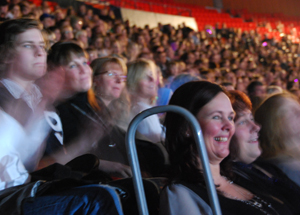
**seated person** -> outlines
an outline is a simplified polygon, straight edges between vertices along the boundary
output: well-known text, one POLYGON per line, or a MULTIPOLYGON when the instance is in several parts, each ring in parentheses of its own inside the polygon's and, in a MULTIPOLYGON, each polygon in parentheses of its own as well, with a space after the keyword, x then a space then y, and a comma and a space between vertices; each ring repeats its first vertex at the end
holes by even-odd
MULTIPOLYGON (((155 103, 155 99, 157 95, 157 88, 156 81, 157 79, 155 65, 154 63, 148 60, 144 59, 140 59, 133 62, 128 65, 127 84, 128 91, 130 95, 131 101, 131 118, 133 118, 142 111, 152 107, 155 103)), ((146 137, 154 143, 158 143, 162 141, 162 127, 160 123, 157 115, 153 115, 144 119, 138 126, 137 131, 146 137)))
MULTIPOLYGON (((87 59, 85 53, 81 47, 71 41, 54 44, 48 56, 48 74, 59 73, 64 74, 64 80, 62 84, 62 88, 56 108, 62 124, 63 136, 63 140, 62 144, 57 142, 53 135, 48 139, 47 151, 47 155, 53 158, 60 163, 64 163, 73 158, 86 153, 90 153, 96 155, 100 160, 99 170, 106 172, 111 176, 123 178, 130 177, 132 173, 128 164, 128 160, 125 145, 125 132, 117 126, 113 120, 121 119, 119 110, 118 115, 113 117, 110 111, 119 104, 115 103, 122 90, 123 80, 120 84, 120 78, 112 78, 105 74, 96 76, 94 80, 96 92, 101 97, 97 97, 91 88, 92 82, 92 71, 87 63, 87 59), (121 88, 111 92, 111 87, 121 88), (101 79, 107 79, 104 83, 101 79)), ((110 71, 110 67, 116 70, 120 73, 126 74, 126 66, 122 61, 116 58, 106 57, 100 60, 96 60, 91 64, 96 67, 101 61, 104 65, 99 68, 110 71)), ((145 144, 158 153, 158 149, 151 147, 151 143, 145 144)), ((95 75, 102 71, 95 68, 95 75)), ((140 163, 149 166, 147 160, 140 163)), ((141 159, 146 159, 143 155, 141 159)))
POLYGON ((61 182, 53 182, 49 183, 41 181, 30 183, 30 172, 34 171, 45 149, 45 145, 43 141, 49 131, 49 127, 45 119, 44 114, 45 107, 41 92, 34 82, 45 74, 46 70, 46 57, 45 44, 37 21, 29 19, 14 19, 0 24, 0 53, 1 57, 0 64, 1 79, 0 88, 0 161, 1 165, 0 178, 0 214, 7 214, 91 214, 123 214, 119 204, 120 204, 116 193, 110 188, 97 185, 83 185, 84 183, 78 183, 72 184, 70 180, 69 185, 62 188, 51 189, 61 182), (83 186, 76 186, 79 184, 83 186))
POLYGON ((120 155, 122 151, 125 155, 125 145, 116 145, 116 136, 110 136, 111 128, 106 122, 103 116, 107 117, 102 106, 100 115, 93 107, 99 107, 94 93, 91 88, 92 84, 92 69, 87 63, 87 56, 83 49, 78 45, 72 42, 60 42, 53 45, 48 55, 48 74, 59 73, 64 73, 64 78, 61 91, 56 102, 58 104, 56 108, 62 124, 63 136, 63 143, 58 144, 56 140, 52 135, 49 139, 46 152, 48 156, 55 157, 56 162, 63 163, 77 156, 87 153, 91 153, 96 155, 102 160, 101 153, 107 153, 100 150, 98 140, 102 139, 102 144, 107 146, 116 153, 118 153, 117 160, 110 162, 101 160, 99 169, 111 174, 115 174, 119 177, 127 177, 131 176, 131 170, 129 166, 123 165, 128 162, 126 157, 120 155), (62 144, 67 156, 58 152, 62 152, 62 144))
MULTIPOLYGON (((235 114, 228 97, 220 86, 206 81, 200 81, 198 82, 190 82, 183 85, 175 91, 170 101, 170 105, 177 105, 190 111, 197 119, 202 129, 205 144, 213 179, 216 186, 221 209, 224 214, 293 214, 283 202, 256 188, 254 184, 239 177, 234 177, 229 166, 219 166, 223 159, 229 155, 229 144, 235 130, 234 125, 234 120, 235 114)), ((201 162, 197 150, 195 140, 190 127, 184 117, 172 112, 168 112, 165 119, 166 133, 166 147, 170 157, 170 162, 172 170, 169 177, 170 183, 166 186, 162 192, 160 202, 160 214, 191 214, 195 215, 204 214, 212 214, 212 210, 209 206, 209 200, 202 172, 203 172, 201 162)))
POLYGON ((248 180, 257 184, 257 186, 266 191, 290 204, 292 208, 294 208, 295 213, 299 213, 300 209, 298 201, 300 197, 300 188, 292 181, 279 169, 275 166, 266 162, 262 163, 259 158, 261 151, 258 140, 260 128, 254 121, 254 118, 251 112, 252 107, 250 99, 243 93, 239 91, 230 91, 230 96, 233 108, 236 113, 235 120, 235 133, 230 143, 230 155, 228 158, 233 161, 233 171, 248 180))
POLYGON ((299 148, 299 127, 298 125, 299 121, 300 105, 296 98, 291 93, 279 93, 271 96, 264 101, 258 108, 255 113, 255 120, 261 125, 261 129, 259 137, 260 145, 262 149, 262 157, 264 161, 275 165, 279 168, 293 181, 300 187, 300 162, 299 157, 300 153, 299 148))

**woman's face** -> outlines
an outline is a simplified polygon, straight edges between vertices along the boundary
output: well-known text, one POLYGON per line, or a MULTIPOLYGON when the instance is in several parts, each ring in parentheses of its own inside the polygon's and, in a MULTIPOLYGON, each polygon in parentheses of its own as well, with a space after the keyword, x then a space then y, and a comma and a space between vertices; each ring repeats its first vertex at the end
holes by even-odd
POLYGON ((157 81, 154 71, 153 72, 150 68, 146 68, 146 71, 144 75, 140 81, 139 81, 137 89, 137 92, 140 97, 147 99, 151 99, 156 96, 157 92, 157 85, 156 81, 157 81))
POLYGON ((251 163, 257 159, 260 155, 261 154, 261 150, 259 146, 258 137, 258 133, 260 129, 260 127, 254 122, 254 118, 250 110, 248 109, 245 110, 238 114, 238 118, 235 122, 235 131, 231 144, 235 144, 234 145, 237 149, 237 156, 236 160, 247 164, 251 163))
POLYGON ((99 36, 96 40, 94 45, 96 49, 101 49, 103 46, 103 39, 100 37, 99 36))
POLYGON ((124 79, 125 74, 122 68, 119 64, 113 63, 108 63, 105 67, 103 72, 107 72, 105 73, 94 76, 94 80, 93 81, 96 93, 105 103, 107 106, 113 100, 119 98, 125 86, 125 83, 126 79, 124 79))
POLYGON ((105 37, 104 40, 104 47, 106 48, 110 48, 111 44, 111 42, 109 38, 110 37, 105 37))
POLYGON ((64 36, 66 40, 72 40, 74 38, 73 29, 71 26, 69 26, 65 28, 63 32, 64 36))
POLYGON ((224 92, 220 92, 208 103, 199 111, 196 117, 202 129, 205 143, 209 160, 211 164, 219 164, 229 153, 229 146, 230 140, 235 131, 234 124, 233 120, 235 115, 233 110, 229 99, 224 92))
POLYGON ((80 57, 73 55, 68 65, 63 67, 66 73, 65 78, 65 84, 64 89, 68 92, 74 94, 81 92, 86 92, 90 89, 92 81, 91 74, 92 76, 92 71, 90 67, 87 62, 89 61, 84 57, 80 57))
POLYGON ((113 55, 114 54, 121 54, 122 53, 121 46, 120 42, 116 41, 115 41, 112 46, 113 55))

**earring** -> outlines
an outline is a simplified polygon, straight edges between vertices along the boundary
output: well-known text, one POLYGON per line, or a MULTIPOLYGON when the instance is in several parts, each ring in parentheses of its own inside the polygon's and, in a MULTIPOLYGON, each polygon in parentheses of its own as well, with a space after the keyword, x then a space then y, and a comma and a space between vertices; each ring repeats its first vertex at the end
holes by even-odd
POLYGON ((186 131, 185 133, 186 137, 190 137, 191 135, 189 131, 186 131))

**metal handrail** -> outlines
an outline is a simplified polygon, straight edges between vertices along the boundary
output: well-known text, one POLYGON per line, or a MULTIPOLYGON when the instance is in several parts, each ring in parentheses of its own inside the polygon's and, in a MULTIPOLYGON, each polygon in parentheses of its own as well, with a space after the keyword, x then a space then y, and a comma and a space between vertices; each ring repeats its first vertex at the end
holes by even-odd
POLYGON ((173 105, 167 105, 165 106, 160 106, 151 108, 144 111, 138 114, 131 122, 128 128, 128 131, 126 135, 126 146, 129 162, 132 169, 133 175, 133 180, 135 192, 136 194, 139 212, 140 215, 149 215, 143 186, 140 168, 136 149, 135 140, 135 135, 138 124, 145 118, 151 115, 164 112, 174 112, 183 115, 188 122, 192 125, 192 131, 194 135, 196 142, 197 147, 204 170, 204 178, 207 185, 208 190, 208 194, 213 214, 218 215, 222 215, 217 195, 210 168, 203 137, 201 128, 198 122, 194 116, 187 110, 181 107, 173 105))

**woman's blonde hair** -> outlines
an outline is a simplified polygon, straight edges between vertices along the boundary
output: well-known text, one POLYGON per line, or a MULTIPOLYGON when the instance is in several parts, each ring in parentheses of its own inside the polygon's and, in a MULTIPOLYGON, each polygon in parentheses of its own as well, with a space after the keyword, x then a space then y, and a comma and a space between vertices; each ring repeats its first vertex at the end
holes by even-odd
POLYGON ((155 64, 151 60, 143 59, 139 59, 137 60, 132 62, 128 64, 127 84, 127 87, 130 92, 134 94, 135 94, 138 89, 137 88, 138 85, 141 80, 145 77, 147 70, 148 69, 150 69, 153 73, 155 81, 156 79, 156 68, 155 64))
POLYGON ((283 112, 284 102, 285 99, 295 99, 296 101, 295 96, 289 93, 285 92, 286 93, 280 93, 272 95, 264 100, 254 113, 255 121, 261 125, 260 136, 259 134, 260 145, 262 149, 262 153, 261 157, 268 158, 274 157, 285 152, 287 148, 286 142, 288 137, 286 128, 286 125, 283 120, 285 112, 283 112))

